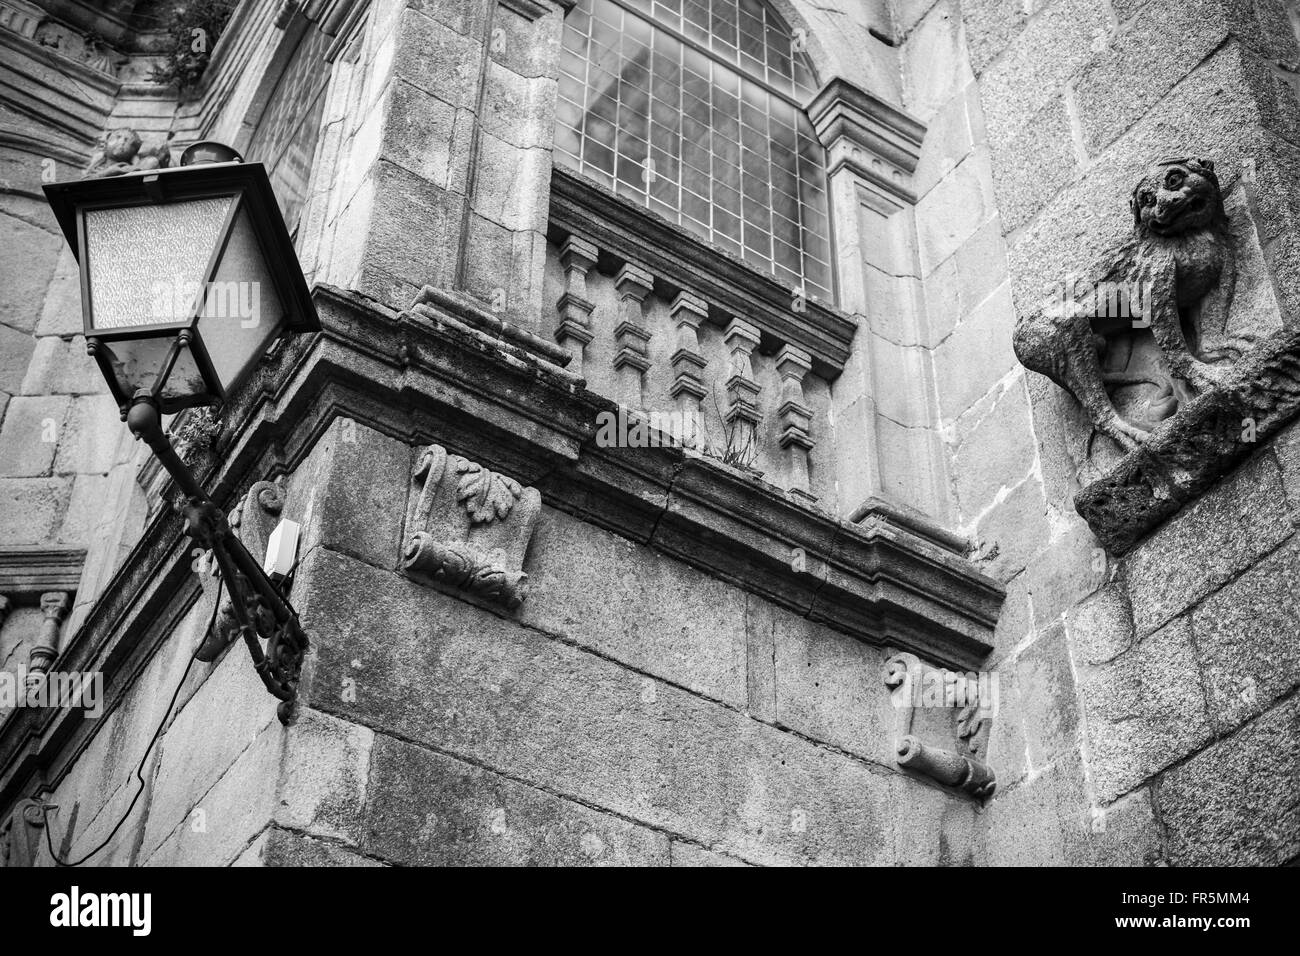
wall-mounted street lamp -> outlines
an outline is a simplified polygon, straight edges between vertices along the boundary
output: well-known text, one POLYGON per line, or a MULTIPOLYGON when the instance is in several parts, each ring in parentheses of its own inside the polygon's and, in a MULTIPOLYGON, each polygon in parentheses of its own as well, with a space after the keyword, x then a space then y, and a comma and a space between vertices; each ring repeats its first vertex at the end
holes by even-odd
POLYGON ((44 186, 46 196, 79 263, 86 341, 132 434, 146 442, 186 496, 186 532, 201 548, 210 549, 230 595, 235 617, 262 681, 281 703, 280 720, 290 721, 307 640, 292 607, 250 554, 174 450, 160 417, 188 407, 222 405, 282 333, 319 330, 319 321, 263 165, 243 162, 233 150, 216 143, 196 143, 181 155, 180 166, 44 186))

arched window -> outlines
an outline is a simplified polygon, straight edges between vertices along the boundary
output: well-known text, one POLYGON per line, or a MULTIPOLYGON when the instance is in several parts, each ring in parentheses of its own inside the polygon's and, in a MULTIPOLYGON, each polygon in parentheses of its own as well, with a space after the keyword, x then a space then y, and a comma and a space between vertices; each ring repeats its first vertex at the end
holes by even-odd
POLYGON ((797 37, 761 0, 582 0, 566 19, 559 85, 555 160, 640 203, 796 289, 829 301, 832 285, 823 151, 801 106, 816 93, 816 80, 797 37))

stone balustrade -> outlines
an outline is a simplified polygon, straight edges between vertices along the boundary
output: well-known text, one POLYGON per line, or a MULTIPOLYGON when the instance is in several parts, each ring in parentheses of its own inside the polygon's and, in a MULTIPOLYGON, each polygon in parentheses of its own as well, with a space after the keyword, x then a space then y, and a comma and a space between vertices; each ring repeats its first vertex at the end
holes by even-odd
MULTIPOLYGON (((724 306, 641 262, 633 261, 589 238, 573 233, 548 243, 543 333, 572 355, 568 370, 585 378, 588 388, 620 404, 619 426, 597 436, 597 442, 626 444, 631 447, 681 445, 753 473, 809 503, 819 501, 825 507, 832 482, 829 464, 829 379, 838 369, 808 349, 793 343, 767 318, 771 302, 756 302, 753 311, 724 306)), ((796 321, 800 303, 791 295, 790 310, 796 321)))

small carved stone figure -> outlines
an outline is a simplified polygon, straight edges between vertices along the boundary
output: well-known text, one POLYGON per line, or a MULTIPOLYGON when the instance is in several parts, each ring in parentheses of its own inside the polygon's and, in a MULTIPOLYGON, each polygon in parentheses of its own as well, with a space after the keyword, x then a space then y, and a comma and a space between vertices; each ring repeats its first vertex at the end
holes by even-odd
POLYGON ((102 146, 93 153, 89 164, 82 176, 83 179, 102 178, 153 169, 166 168, 172 164, 168 139, 152 146, 144 146, 141 137, 132 128, 124 127, 109 131, 105 134, 102 146))
POLYGON ((1228 368, 1213 361, 1233 357, 1240 350, 1225 340, 1225 328, 1236 276, 1234 255, 1218 179, 1211 161, 1194 157, 1157 160, 1135 187, 1130 205, 1135 227, 1134 235, 1117 249, 1091 288, 1106 286, 1129 290, 1120 309, 1097 307, 1108 297, 1069 295, 1021 316, 1013 336, 1015 353, 1024 366, 1049 377, 1079 400, 1098 431, 1114 439, 1127 452, 1146 440, 1150 432, 1120 416, 1106 386, 1132 384, 1128 376, 1102 368, 1110 334, 1148 326, 1175 382, 1166 384, 1151 417, 1157 420, 1172 414, 1178 403, 1177 393, 1202 392, 1221 381, 1228 368))

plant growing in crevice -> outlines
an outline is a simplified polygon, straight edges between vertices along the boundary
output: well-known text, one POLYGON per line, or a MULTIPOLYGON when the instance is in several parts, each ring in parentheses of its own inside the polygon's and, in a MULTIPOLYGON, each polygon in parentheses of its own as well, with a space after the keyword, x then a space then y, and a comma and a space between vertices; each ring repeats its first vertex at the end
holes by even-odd
POLYGON ((150 81, 164 85, 175 84, 182 93, 192 90, 199 82, 210 61, 212 50, 240 0, 177 0, 163 20, 161 28, 167 39, 167 49, 149 74, 150 81))

